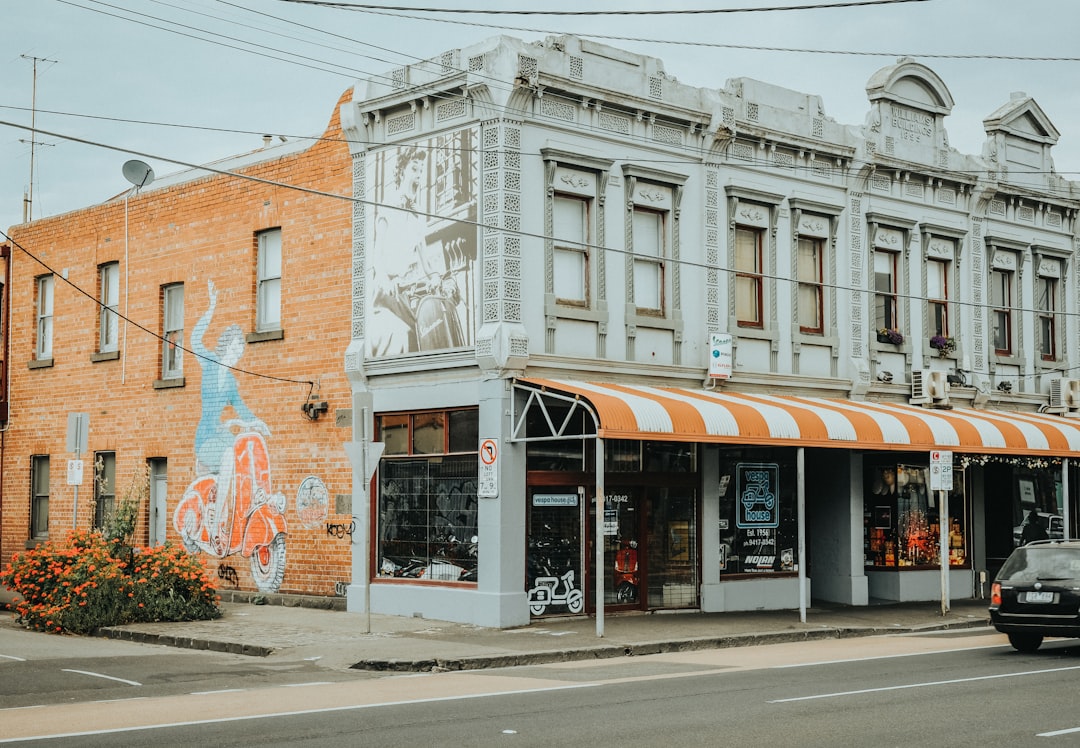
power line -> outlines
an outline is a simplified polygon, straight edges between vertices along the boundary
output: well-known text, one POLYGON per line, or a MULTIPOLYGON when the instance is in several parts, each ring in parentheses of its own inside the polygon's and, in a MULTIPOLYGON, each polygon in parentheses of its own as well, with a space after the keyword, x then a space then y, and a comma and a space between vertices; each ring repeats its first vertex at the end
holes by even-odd
MULTIPOLYGON (((838 50, 782 47, 663 39, 594 33, 576 30, 573 34, 580 37, 613 41, 627 41, 651 44, 751 51, 847 56, 887 57, 893 58, 908 57, 932 59, 986 60, 1042 62, 1080 62, 1080 57, 1060 56, 1023 56, 1017 55, 932 53, 838 50)), ((539 34, 563 34, 567 32, 556 30, 440 18, 431 18, 398 12, 389 12, 375 9, 367 10, 356 9, 360 13, 431 22, 539 34)), ((281 0, 285 2, 292 2, 300 0, 281 0)))
MULTIPOLYGON (((204 165, 198 165, 172 158, 128 149, 54 132, 41 130, 44 134, 83 144, 189 167, 198 170, 318 196, 385 209, 412 213, 431 219, 443 220, 516 236, 553 241, 555 237, 541 233, 509 229, 469 219, 455 218, 347 195, 342 195, 239 173, 204 165)), ((1011 306, 996 307, 989 303, 979 303, 950 299, 946 302, 959 308, 966 307, 991 309, 998 308, 1022 314, 1033 314, 1046 311, 1031 308, 1011 306)), ((735 273, 736 269, 680 258, 665 258, 666 262, 690 268, 705 270, 717 270, 728 274, 735 273)), ((874 295, 875 289, 836 283, 823 283, 819 286, 835 291, 874 295)), ((588 243, 578 243, 587 249, 631 257, 635 256, 631 250, 588 243)), ((758 278, 779 282, 800 283, 798 279, 777 274, 757 273, 758 278)), ((236 369, 238 372, 291 383, 308 384, 312 382, 287 379, 236 369)), ((895 293, 894 297, 914 301, 929 301, 928 297, 915 294, 895 293)), ((1054 317, 1063 319, 1080 316, 1080 312, 1054 311, 1054 317)), ((1066 373, 1080 367, 1053 368, 1052 370, 1066 373)), ((17 247, 44 266, 48 267, 18 244, 17 247)), ((0 126, 24 127, 8 122, 0 121, 0 126)), ((160 339, 160 336, 133 322, 131 323, 160 339)), ((1030 378, 1021 374, 1018 379, 1030 378)), ((976 373, 989 375, 989 371, 976 373)), ((80 289, 84 295, 94 298, 80 289)), ((1 230, 0 235, 8 236, 1 230)))
POLYGON ((904 4, 919 2, 928 2, 932 0, 846 0, 834 3, 818 3, 810 5, 703 9, 625 10, 538 10, 446 8, 405 6, 370 5, 324 0, 280 0, 292 4, 322 6, 345 10, 379 10, 436 13, 494 15, 534 15, 578 17, 585 16, 657 16, 736 14, 763 12, 778 12, 837 9, 859 7, 904 4))
MULTIPOLYGON (((58 0, 61 2, 94 12, 100 12, 106 15, 113 16, 123 20, 127 20, 135 23, 139 23, 145 25, 149 25, 154 28, 167 31, 174 31, 174 33, 179 33, 184 36, 190 36, 192 35, 157 26, 150 24, 144 24, 143 22, 121 16, 114 16, 114 14, 108 13, 72 3, 70 0, 58 0)), ((232 45, 223 45, 209 39, 203 39, 199 37, 192 37, 208 43, 215 44, 228 48, 240 51, 244 51, 262 56, 268 56, 272 59, 284 62, 294 62, 294 61, 271 55, 267 55, 259 52, 241 47, 237 47, 232 45)), ((304 28, 320 32, 332 36, 343 39, 352 43, 363 44, 366 46, 374 46, 361 41, 347 37, 342 36, 328 32, 324 32, 311 26, 301 25, 304 28)), ((387 80, 387 76, 374 74, 364 71, 360 71, 349 68, 344 69, 351 70, 368 75, 373 79, 380 80, 387 80)), ((283 22, 292 23, 285 19, 258 11, 250 11, 262 16, 283 22)), ((235 8, 243 10, 249 10, 228 1, 224 0, 219 0, 217 1, 235 8)), ((504 81, 496 79, 489 79, 495 82, 498 86, 503 88, 504 90, 508 88, 504 81)), ((108 7, 116 7, 103 2, 100 0, 88 0, 88 1, 98 5, 104 5, 108 7)), ((448 94, 441 93, 431 94, 435 98, 448 98, 448 94)), ((162 0, 152 0, 159 4, 168 6, 169 7, 177 7, 168 3, 162 2, 162 0)), ((207 14, 197 13, 200 15, 218 20, 222 19, 207 14)), ((282 50, 273 49, 273 51, 288 55, 293 54, 282 50)), ((534 114, 533 116, 539 117, 545 119, 552 120, 548 117, 545 117, 541 114, 534 114)), ((559 94, 552 92, 548 92, 549 97, 559 96, 559 94)), ((171 21, 166 21, 162 19, 155 18, 155 20, 159 20, 165 23, 174 23, 171 21)), ((323 64, 333 65, 335 63, 329 63, 325 61, 317 61, 323 64)), ((885 54, 883 53, 851 53, 854 54, 885 54)), ((392 51, 381 47, 375 47, 378 49, 385 51, 392 51)), ((202 32, 215 35, 216 36, 223 36, 212 32, 202 32)), ((296 64, 300 64, 305 67, 310 67, 312 66, 301 63, 293 63, 296 64)), ((688 152, 692 150, 692 147, 684 147, 688 152)), ((263 45, 256 45, 268 49, 272 49, 263 45)), ((592 126, 585 125, 595 130, 596 128, 592 126)), ((310 61, 313 58, 302 58, 310 61)), ((151 17, 144 14, 138 14, 147 17, 151 17)), ((634 138, 637 140, 644 140, 641 138, 634 138)), ((184 28, 191 28, 193 27, 184 26, 184 28)), ((278 32, 269 32, 273 34, 278 32)), ((285 37, 288 38, 296 38, 294 37, 285 37)), ((304 42, 307 43, 315 43, 313 42, 304 42)), ((380 59, 378 58, 369 58, 372 59, 380 59)), ((422 19, 426 21, 430 19, 422 19)), ((419 58, 411 58, 415 60, 419 58)), ((465 72, 460 70, 457 72, 465 72)), ((980 56, 985 58, 986 56, 980 56)), ((406 55, 408 57, 412 56, 406 55)))
POLYGON ((315 382, 308 380, 297 380, 254 372, 229 365, 208 356, 200 354, 173 341, 167 340, 161 335, 149 329, 120 312, 109 307, 100 300, 72 281, 64 273, 59 273, 43 260, 10 236, 0 228, 0 235, 21 251, 28 257, 39 264, 55 278, 59 278, 78 293, 88 298, 101 309, 108 309, 109 313, 153 337, 200 359, 211 362, 238 373, 265 379, 288 383, 309 385, 314 388, 315 382))

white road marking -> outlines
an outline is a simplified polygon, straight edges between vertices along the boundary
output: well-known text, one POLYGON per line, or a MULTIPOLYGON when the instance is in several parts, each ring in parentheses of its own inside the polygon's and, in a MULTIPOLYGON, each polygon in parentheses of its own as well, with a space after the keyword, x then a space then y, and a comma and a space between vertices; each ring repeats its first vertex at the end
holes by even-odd
POLYGON ((321 682, 309 682, 303 683, 285 684, 281 687, 290 688, 296 688, 312 686, 330 685, 334 682, 326 681, 321 682))
POLYGON ((1080 665, 1067 667, 1012 673, 1005 673, 983 676, 891 686, 873 688, 831 693, 771 700, 766 703, 784 703, 876 693, 925 687, 930 687, 980 681, 1069 671, 1080 670, 1080 665))
POLYGON ((62 669, 64 673, 67 672, 111 680, 134 686, 142 686, 142 684, 138 682, 94 672, 70 669, 62 669))
POLYGON ((798 668, 820 665, 841 664, 886 659, 943 654, 981 649, 1004 648, 1010 646, 1006 644, 996 644, 977 647, 968 647, 928 651, 893 654, 820 661, 777 665, 771 667, 775 669, 798 668))
POLYGON ((240 693, 246 691, 246 689, 233 688, 235 689, 227 689, 213 690, 194 692, 190 692, 190 695, 200 696, 203 695, 212 695, 228 693, 240 693))
POLYGON ((1054 737, 1062 735, 1080 732, 1080 727, 1076 727, 1065 729, 1036 734, 1037 737, 1054 737))
POLYGON ((8 659, 14 661, 25 662, 26 660, 20 657, 0 654, 0 658, 8 659))
POLYGON ((35 735, 12 738, 0 739, 0 744, 14 742, 90 736, 211 724, 215 724, 253 720, 360 710, 383 707, 454 701, 529 694, 597 687, 598 683, 573 684, 508 691, 498 691, 470 694, 390 701, 378 703, 361 704, 255 714, 187 721, 164 724, 140 725, 68 733, 35 735))

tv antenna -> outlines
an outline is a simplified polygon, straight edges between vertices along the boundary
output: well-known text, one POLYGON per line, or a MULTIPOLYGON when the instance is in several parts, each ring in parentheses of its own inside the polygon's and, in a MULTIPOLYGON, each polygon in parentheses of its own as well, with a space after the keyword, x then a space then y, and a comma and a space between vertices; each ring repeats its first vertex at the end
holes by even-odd
MULTIPOLYGON (((35 136, 37 63, 41 62, 58 63, 54 60, 23 54, 21 57, 32 61, 33 71, 31 113, 31 133, 29 142, 30 148, 30 178, 27 192, 24 196, 24 222, 29 222, 32 218, 33 187, 34 181, 34 159, 36 140, 35 136)), ((46 143, 40 145, 52 145, 46 143)))

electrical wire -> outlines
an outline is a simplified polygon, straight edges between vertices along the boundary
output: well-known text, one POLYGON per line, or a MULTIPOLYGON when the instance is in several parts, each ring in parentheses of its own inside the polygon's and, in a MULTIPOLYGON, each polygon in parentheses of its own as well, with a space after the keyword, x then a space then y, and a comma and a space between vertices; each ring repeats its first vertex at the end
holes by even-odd
POLYGON ((1 229, 0 235, 28 257, 39 264, 55 278, 59 278, 70 287, 93 302, 101 309, 108 309, 109 313, 113 315, 162 342, 167 342, 172 346, 192 355, 199 359, 210 362, 244 375, 286 383, 309 385, 312 392, 316 382, 309 380, 299 380, 281 377, 254 372, 229 365, 210 357, 203 355, 183 346, 167 340, 161 335, 149 329, 117 310, 111 309, 99 299, 54 269, 47 263, 1 229))
MULTIPOLYGON (((649 44, 749 51, 772 52, 824 55, 889 57, 893 58, 906 57, 933 59, 991 60, 1038 62, 1080 62, 1080 57, 1064 56, 1030 56, 991 54, 927 53, 872 51, 836 50, 786 47, 663 39, 594 33, 585 31, 576 31, 572 34, 585 38, 613 41, 629 41, 649 44)), ((516 26, 441 18, 433 18, 380 10, 372 8, 355 11, 367 14, 464 26, 540 34, 564 34, 568 32, 550 29, 516 26)), ((299 0, 281 0, 285 2, 299 2, 299 0)))
MULTIPOLYGON (((55 132, 38 129, 43 134, 82 144, 188 167, 192 169, 327 198, 419 215, 426 218, 446 221, 522 237, 554 241, 554 237, 541 233, 507 229, 470 219, 454 218, 419 210, 396 206, 350 195, 342 195, 225 170, 206 165, 199 165, 160 155, 142 152, 55 132)), ((994 306, 990 304, 949 299, 948 303, 958 308, 966 307, 1007 310, 1021 314, 1037 314, 1045 310, 1013 306, 994 306)), ((714 270, 730 274, 739 272, 734 269, 678 258, 666 258, 666 262, 694 269, 714 270)), ((824 282, 817 285, 830 290, 871 295, 875 294, 874 289, 824 282)), ((635 254, 630 250, 579 242, 575 243, 590 250, 631 257, 635 254)), ((755 273, 755 277, 765 280, 798 284, 798 279, 777 274, 755 273)), ((306 380, 292 380, 236 369, 240 373, 294 383, 311 384, 306 380)), ((928 297, 912 294, 891 294, 899 299, 921 302, 929 301, 928 297)), ((1065 318, 1080 317, 1080 312, 1054 311, 1055 317, 1065 318)), ((48 266, 19 244, 19 249, 44 266, 48 266)), ((1079 369, 1078 367, 1052 369, 1063 373, 1079 369)), ((131 323, 161 340, 160 336, 133 322, 131 323)), ((0 121, 0 126, 25 127, 12 123, 0 121)), ((93 296, 79 288, 80 292, 93 300, 93 296)), ((1022 380, 1030 377, 1019 374, 1016 379, 1022 380)), ((10 238, 1 230, 0 235, 10 238)))
MULTIPOLYGON (((284 23, 291 23, 286 19, 259 11, 249 11, 259 15, 284 23)), ((60 2, 94 12, 102 12, 95 9, 75 4, 69 0, 57 0, 60 2)), ((354 39, 330 33, 331 32, 322 32, 329 35, 349 41, 350 43, 365 44, 364 42, 354 39)), ((382 75, 372 74, 366 71, 358 71, 368 75, 375 80, 388 80, 387 75, 382 75)), ((225 0, 218 0, 219 3, 242 10, 249 10, 234 3, 228 2, 225 0)), ((506 86, 504 81, 493 79, 489 79, 496 81, 496 85, 503 88, 505 90, 511 90, 511 86, 506 86)), ((91 2, 98 5, 102 5, 115 8, 116 6, 111 5, 100 0, 86 0, 87 2, 91 2)), ((946 177, 947 179, 949 174, 965 173, 964 172, 952 171, 945 171, 936 175, 946 177)), ((169 7, 176 7, 176 6, 161 0, 152 0, 152 2, 169 7)), ((256 54, 262 54, 242 48, 229 45, 223 45, 241 51, 247 51, 256 54)), ((546 118, 541 114, 533 113, 531 116, 552 121, 555 122, 551 117, 546 118)), ((777 167, 771 164, 766 163, 762 163, 758 165, 765 168, 785 168, 783 167, 777 167)), ((218 17, 212 16, 194 11, 189 11, 191 12, 218 20, 223 20, 218 17)), ((547 94, 549 98, 559 97, 562 98, 557 92, 548 92, 547 94)), ((434 98, 450 98, 444 94, 438 93, 433 95, 434 98)), ((299 24, 303 28, 318 31, 320 30, 314 27, 299 24)), ((270 56, 274 59, 285 62, 290 62, 289 60, 274 56, 270 56)), ((274 49, 273 51, 283 54, 292 54, 281 50, 274 49)), ((115 16, 124 20, 131 20, 132 22, 141 23, 132 19, 127 19, 121 16, 115 16)), ((644 139, 640 137, 633 137, 633 139, 644 143, 644 139)), ((160 20, 167 23, 173 23, 170 21, 164 21, 164 19, 155 18, 155 20, 160 20)), ((318 61, 322 64, 333 64, 326 61, 318 61)), ((577 102, 566 97, 565 100, 575 103, 577 102)), ((595 126, 589 125, 585 125, 595 131, 595 126)), ((216 43, 211 40, 203 39, 202 41, 206 41, 210 43, 216 43)), ((689 147, 684 147, 688 152, 693 149, 689 147)), ((378 49, 385 51, 391 51, 380 47, 378 49)), ((981 174, 985 172, 980 170, 975 174, 981 174)), ((1066 197, 1070 196, 1070 193, 1064 193, 1065 198, 1066 197)), ((111 16, 114 14, 108 13, 105 14, 111 16)), ((146 14, 137 14, 147 17, 146 14)), ((161 28, 163 27, 152 26, 155 28, 161 28)), ((181 34, 185 36, 191 36, 187 34, 181 34)), ((171 29, 161 29, 169 31, 171 29)), ((268 47, 263 47, 267 49, 272 49, 268 47)), ((374 45, 365 45, 369 47, 374 45)), ((304 58, 310 60, 313 58, 304 58)), ((520 112, 524 115, 526 112, 520 112)), ((203 32, 206 33, 214 33, 212 32, 203 32)), ((295 39, 295 37, 286 37, 291 38, 295 39)), ((379 58, 370 58, 373 59, 381 59, 379 58)), ((427 95, 432 96, 429 92, 427 95)), ((192 27, 184 27, 188 29, 192 27)), ((273 34, 277 32, 269 32, 273 34)), ((200 37, 192 37, 197 39, 200 37)), ((308 65, 304 65, 305 67, 309 67, 308 65)), ((1017 174, 1021 172, 1013 172, 1017 174)), ((217 36, 222 36, 220 35, 214 34, 217 36)))
POLYGON ((280 0, 288 4, 321 6, 344 10, 367 10, 372 9, 414 12, 491 15, 537 15, 579 17, 586 16, 669 16, 692 15, 737 14, 764 12, 778 12, 839 9, 858 7, 905 4, 928 2, 933 0, 842 0, 832 3, 817 3, 810 5, 801 5, 696 9, 629 10, 549 10, 441 8, 431 7, 370 5, 329 0, 280 0))

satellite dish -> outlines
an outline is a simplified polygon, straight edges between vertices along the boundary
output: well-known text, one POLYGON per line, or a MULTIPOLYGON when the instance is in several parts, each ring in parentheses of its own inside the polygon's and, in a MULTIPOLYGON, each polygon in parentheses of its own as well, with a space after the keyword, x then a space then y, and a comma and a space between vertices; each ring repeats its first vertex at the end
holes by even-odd
POLYGON ((122 171, 124 177, 137 188, 149 185, 153 180, 155 175, 152 168, 145 163, 139 160, 130 160, 123 164, 122 171))

